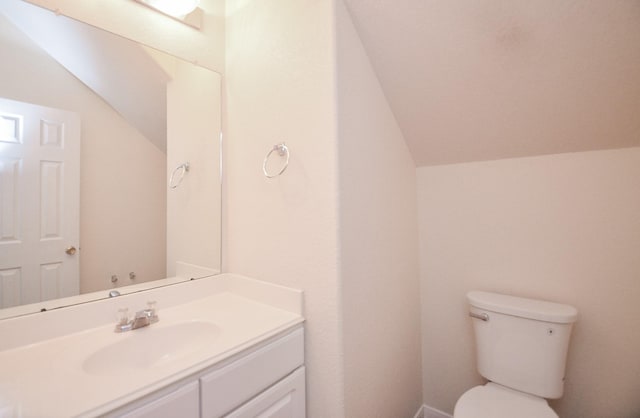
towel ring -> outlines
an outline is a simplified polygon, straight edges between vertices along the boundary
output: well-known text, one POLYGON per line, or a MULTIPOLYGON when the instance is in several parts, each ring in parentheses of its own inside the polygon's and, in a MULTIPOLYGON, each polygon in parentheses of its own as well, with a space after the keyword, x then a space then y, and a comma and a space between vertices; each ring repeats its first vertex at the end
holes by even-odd
POLYGON ((276 177, 280 175, 287 169, 289 162, 290 157, 290 153, 288 148, 284 142, 279 144, 274 145, 272 149, 268 152, 264 159, 263 164, 263 171, 264 175, 268 178, 272 178, 276 177), (266 166, 269 158, 275 150, 281 157, 286 155, 286 159, 280 171, 275 174, 270 174, 267 170, 266 166))
POLYGON ((176 189, 182 182, 187 171, 188 173, 190 166, 189 162, 185 162, 177 166, 173 171, 170 177, 169 184, 170 188, 172 189, 176 189), (179 176, 177 180, 177 183, 174 184, 174 178, 178 172, 180 172, 179 176))

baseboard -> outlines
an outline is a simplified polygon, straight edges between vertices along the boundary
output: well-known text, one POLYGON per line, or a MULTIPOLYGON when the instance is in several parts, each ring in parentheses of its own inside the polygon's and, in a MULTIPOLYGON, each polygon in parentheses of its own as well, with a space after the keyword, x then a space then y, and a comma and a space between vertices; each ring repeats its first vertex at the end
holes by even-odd
POLYGON ((439 410, 432 407, 426 406, 428 405, 423 405, 417 412, 413 418, 453 418, 452 415, 443 412, 439 410))

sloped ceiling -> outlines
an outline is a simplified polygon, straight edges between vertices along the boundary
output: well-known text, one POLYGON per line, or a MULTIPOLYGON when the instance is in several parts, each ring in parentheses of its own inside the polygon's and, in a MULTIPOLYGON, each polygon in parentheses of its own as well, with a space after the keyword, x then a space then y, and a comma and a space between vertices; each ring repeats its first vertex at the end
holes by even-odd
POLYGON ((421 166, 591 150, 640 146, 640 0, 613 0, 601 1, 565 0, 345 0, 375 70, 417 165, 421 166))
POLYGON ((50 12, 21 1, 0 0, 0 17, 4 16, 61 65, 115 109, 118 113, 159 149, 166 153, 167 144, 166 131, 166 96, 167 84, 172 79, 148 53, 145 49, 134 42, 88 25, 50 12))

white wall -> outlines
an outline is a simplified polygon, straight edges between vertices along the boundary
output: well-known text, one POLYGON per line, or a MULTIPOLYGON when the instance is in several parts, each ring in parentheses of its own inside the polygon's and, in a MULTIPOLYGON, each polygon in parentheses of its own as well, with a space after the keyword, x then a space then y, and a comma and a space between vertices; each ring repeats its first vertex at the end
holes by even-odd
POLYGON ((481 382, 474 368, 473 338, 465 297, 467 290, 478 289, 544 299, 575 305, 580 312, 570 347, 564 398, 551 404, 563 418, 640 417, 640 363, 637 356, 640 351, 640 284, 638 275, 640 271, 640 192, 640 148, 622 149, 418 168, 418 180, 423 336, 424 398, 426 404, 451 412, 457 398, 467 389, 481 382))
POLYGON ((0 52, 7 58, 0 67, 0 92, 7 98, 78 112, 82 117, 81 169, 80 192, 81 198, 80 215, 80 261, 81 294, 111 287, 110 276, 116 273, 121 279, 120 284, 129 284, 128 272, 135 271, 139 282, 165 277, 165 244, 166 194, 163 178, 165 174, 166 155, 133 128, 109 106, 3 18, 1 23, 0 52), (130 167, 135 167, 136 176, 131 176, 130 167), (143 219, 135 214, 146 213, 143 219))
POLYGON ((308 418, 344 417, 342 362, 340 287, 338 272, 338 197, 335 89, 334 12, 332 2, 327 0, 232 0, 227 3, 226 64, 226 128, 225 173, 227 228, 226 270, 305 290, 307 389, 308 418), (288 170, 279 178, 267 179, 262 173, 263 158, 273 145, 286 141, 292 154, 288 170))
MULTIPOLYGON (((166 180, 168 185, 175 167, 188 161, 190 167, 179 186, 167 191, 167 277, 176 276, 176 262, 188 263, 220 271, 221 233, 221 193, 220 170, 221 94, 220 74, 175 59, 171 74, 172 80, 167 86, 167 169, 166 180)), ((179 174, 177 174, 174 183, 178 182, 179 174)))
POLYGON ((337 4, 337 46, 339 162, 340 250, 340 276, 342 288, 345 386, 346 417, 412 417, 422 404, 420 303, 419 292, 416 181, 416 170, 411 156, 344 4, 341 0, 337 4))

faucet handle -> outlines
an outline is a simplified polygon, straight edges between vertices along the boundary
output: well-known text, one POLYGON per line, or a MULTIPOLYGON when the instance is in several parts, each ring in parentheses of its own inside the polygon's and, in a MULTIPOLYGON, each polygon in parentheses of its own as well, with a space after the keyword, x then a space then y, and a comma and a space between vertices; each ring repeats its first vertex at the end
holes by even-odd
POLYGON ((132 329, 132 321, 129 320, 128 308, 119 308, 117 314, 117 323, 115 327, 115 332, 119 333, 127 331, 132 329))
POLYGON ((159 319, 157 313, 157 302, 155 301, 148 301, 147 303, 147 307, 146 311, 147 311, 151 322, 153 323, 158 321, 159 319))
POLYGON ((124 307, 125 308, 119 308, 117 314, 117 320, 119 325, 124 325, 128 323, 129 321, 128 308, 124 307))

